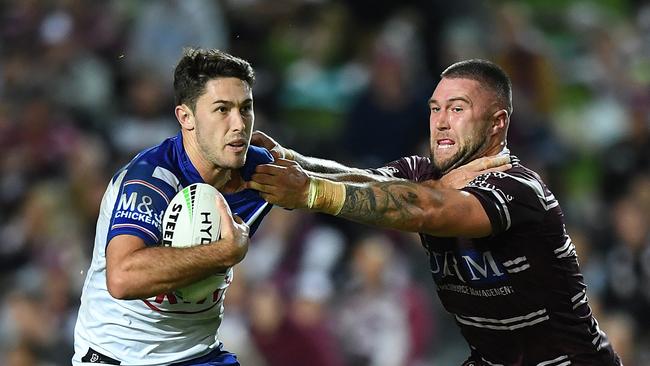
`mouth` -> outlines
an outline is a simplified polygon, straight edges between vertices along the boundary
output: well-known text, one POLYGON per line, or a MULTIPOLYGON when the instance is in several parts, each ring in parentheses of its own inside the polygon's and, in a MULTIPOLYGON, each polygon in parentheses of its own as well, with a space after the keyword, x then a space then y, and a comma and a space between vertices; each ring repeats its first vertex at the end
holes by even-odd
POLYGON ((447 149, 451 148, 455 145, 455 141, 451 139, 438 139, 437 141, 436 139, 437 148, 440 149, 447 149))
POLYGON ((226 145, 227 148, 232 151, 237 152, 245 151, 247 147, 247 143, 246 140, 242 139, 238 139, 228 142, 226 145))

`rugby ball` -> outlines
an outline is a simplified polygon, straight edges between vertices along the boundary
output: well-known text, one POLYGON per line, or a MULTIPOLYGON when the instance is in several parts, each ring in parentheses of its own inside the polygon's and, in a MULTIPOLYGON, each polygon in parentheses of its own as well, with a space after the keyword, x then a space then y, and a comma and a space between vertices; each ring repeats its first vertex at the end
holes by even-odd
MULTIPOLYGON (((162 246, 179 247, 179 248, 207 244, 220 239, 220 215, 216 205, 216 198, 219 193, 213 186, 203 183, 195 183, 184 188, 175 195, 168 206, 163 216, 162 225, 162 246)), ((185 301, 195 302, 205 299, 221 287, 224 275, 213 275, 185 287, 177 289, 174 293, 185 301)))

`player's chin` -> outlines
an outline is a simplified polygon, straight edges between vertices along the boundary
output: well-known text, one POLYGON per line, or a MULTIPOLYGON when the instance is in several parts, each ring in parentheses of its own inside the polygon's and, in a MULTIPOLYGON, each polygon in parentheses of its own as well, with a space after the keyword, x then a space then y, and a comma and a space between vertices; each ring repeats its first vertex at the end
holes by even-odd
POLYGON ((453 158, 444 158, 436 157, 433 161, 434 168, 443 174, 446 174, 455 167, 455 163, 453 158))
POLYGON ((246 160, 246 155, 244 154, 242 155, 233 157, 224 163, 223 167, 225 168, 232 169, 238 169, 242 168, 245 164, 246 160))

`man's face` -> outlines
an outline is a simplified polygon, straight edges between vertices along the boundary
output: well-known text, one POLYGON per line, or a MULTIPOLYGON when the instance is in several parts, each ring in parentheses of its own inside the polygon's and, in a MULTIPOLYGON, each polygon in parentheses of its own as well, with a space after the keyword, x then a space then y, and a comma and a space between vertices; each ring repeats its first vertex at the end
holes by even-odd
POLYGON ((480 85, 478 81, 461 78, 443 78, 436 87, 429 102, 430 110, 430 146, 431 158, 435 168, 444 174, 455 168, 479 157, 485 152, 489 141, 490 117, 489 108, 495 103, 491 92, 480 85))
POLYGON ((254 123, 253 101, 251 88, 246 82, 234 77, 211 79, 206 84, 204 93, 197 100, 194 114, 195 118, 196 138, 200 152, 205 160, 218 167, 230 169, 238 169, 244 165, 254 123))

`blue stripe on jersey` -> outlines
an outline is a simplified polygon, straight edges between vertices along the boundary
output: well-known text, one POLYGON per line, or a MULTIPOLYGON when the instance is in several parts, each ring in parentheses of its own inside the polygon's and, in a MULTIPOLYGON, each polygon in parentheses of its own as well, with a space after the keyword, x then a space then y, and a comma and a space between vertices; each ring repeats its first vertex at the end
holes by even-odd
MULTIPOLYGON (((167 139, 157 146, 142 151, 127 165, 118 171, 112 179, 112 184, 126 170, 125 175, 120 183, 119 192, 113 209, 106 244, 115 236, 122 234, 128 234, 140 237, 148 245, 157 245, 161 238, 161 222, 163 214, 171 199, 181 188, 194 183, 205 183, 191 162, 183 147, 181 132, 175 136, 167 139)), ((262 219, 273 207, 262 199, 256 191, 247 189, 236 193, 223 195, 234 213, 247 222, 254 217, 258 217, 250 224, 250 233, 252 237, 262 219)), ((257 165, 272 162, 273 158, 266 149, 250 146, 245 165, 240 169, 243 180, 249 180, 257 165)))

